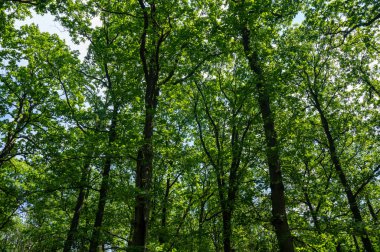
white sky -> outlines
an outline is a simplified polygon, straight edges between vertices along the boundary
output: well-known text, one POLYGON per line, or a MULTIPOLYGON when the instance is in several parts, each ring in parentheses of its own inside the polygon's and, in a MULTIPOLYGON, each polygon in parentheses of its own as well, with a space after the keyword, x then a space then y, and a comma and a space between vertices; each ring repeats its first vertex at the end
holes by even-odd
MULTIPOLYGON (((89 44, 88 41, 80 43, 79 45, 74 43, 71 38, 68 31, 63 27, 61 26, 59 22, 55 21, 53 16, 49 14, 46 14, 42 16, 32 12, 32 17, 27 19, 23 21, 16 21, 16 27, 20 27, 20 26, 33 23, 37 25, 42 32, 48 32, 52 34, 57 34, 61 39, 65 40, 66 44, 73 50, 78 50, 80 54, 80 59, 83 60, 86 55, 89 44)), ((97 26, 101 24, 100 20, 95 18, 93 21, 93 26, 97 26)))
POLYGON ((292 23, 295 24, 301 24, 304 19, 305 21, 305 16, 302 12, 298 12, 294 19, 293 19, 292 23))

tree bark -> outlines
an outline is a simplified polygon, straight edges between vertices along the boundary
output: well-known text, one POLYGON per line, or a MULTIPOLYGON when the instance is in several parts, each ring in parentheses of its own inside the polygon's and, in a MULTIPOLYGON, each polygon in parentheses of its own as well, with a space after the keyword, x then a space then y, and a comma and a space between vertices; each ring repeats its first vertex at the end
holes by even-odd
POLYGON ((378 222, 378 218, 377 214, 374 209, 369 198, 368 197, 367 195, 366 197, 366 202, 370 213, 373 221, 376 223, 378 222))
POLYGON ((242 31, 242 41, 245 53, 252 71, 257 77, 256 88, 261 116, 262 117, 266 143, 266 153, 270 177, 271 198, 272 206, 272 225, 274 226, 280 250, 281 251, 291 252, 294 251, 293 241, 287 220, 285 195, 280 162, 278 146, 273 114, 271 110, 269 92, 267 84, 265 82, 262 70, 259 61, 257 52, 254 52, 250 46, 250 30, 245 26, 242 31))
POLYGON ((84 204, 86 192, 86 184, 88 179, 88 175, 90 171, 91 158, 90 160, 87 160, 83 168, 82 167, 82 172, 80 182, 80 187, 74 211, 74 214, 72 218, 70 228, 68 232, 63 251, 66 252, 72 251, 71 250, 75 240, 75 238, 79 224, 80 216, 82 208, 84 204))
POLYGON ((153 159, 153 143, 152 139, 153 133, 153 124, 157 102, 158 89, 156 87, 156 83, 148 83, 147 87, 145 100, 146 104, 145 108, 146 112, 144 131, 144 144, 138 152, 136 172, 136 187, 139 191, 136 197, 135 215, 134 222, 134 230, 131 251, 144 251, 145 249, 148 228, 150 201, 150 190, 152 177, 153 159))
POLYGON ((159 234, 159 243, 162 244, 166 243, 166 238, 167 236, 166 231, 167 213, 167 209, 169 196, 170 190, 170 178, 167 178, 166 183, 165 193, 164 197, 162 210, 161 215, 161 230, 159 234))
MULTIPOLYGON (((106 157, 103 169, 101 185, 99 193, 99 198, 97 211, 90 244, 89 252, 96 252, 99 245, 100 241, 101 228, 103 220, 105 205, 106 205, 107 197, 109 186, 109 176, 112 162, 112 158, 110 154, 107 154, 106 157)), ((113 115, 112 113, 111 123, 109 131, 108 144, 109 148, 112 149, 112 143, 114 143, 117 137, 116 127, 117 125, 118 106, 114 104, 113 115)))
MULTIPOLYGON (((232 211, 231 211, 228 206, 226 210, 225 208, 222 212, 223 224, 223 242, 224 252, 230 252, 231 250, 231 240, 232 230, 231 225, 232 215, 232 211)), ((229 202, 225 203, 228 204, 228 203, 229 202)))
MULTIPOLYGON (((233 251, 231 246, 232 230, 232 221, 235 204, 238 191, 238 180, 240 163, 241 159, 242 147, 245 138, 245 134, 248 130, 250 126, 250 121, 249 121, 243 134, 240 141, 239 140, 237 127, 235 125, 232 127, 231 144, 232 159, 231 162, 228 186, 227 199, 224 203, 222 201, 222 207, 223 229, 223 238, 224 252, 228 252, 233 251)), ((235 124, 235 114, 233 117, 235 124)), ((221 190, 225 190, 223 187, 221 190)))
POLYGON ((153 151, 153 125, 157 103, 157 97, 159 93, 159 90, 157 86, 157 79, 153 77, 149 74, 146 85, 145 102, 145 120, 143 136, 144 134, 144 143, 138 152, 136 170, 136 187, 139 191, 137 194, 136 199, 134 224, 134 231, 131 245, 129 249, 132 251, 145 251, 146 240, 148 229, 150 201, 150 190, 152 177, 153 159, 154 152, 153 151))
MULTIPOLYGON (((315 108, 316 108, 319 114, 322 126, 326 137, 328 142, 328 146, 331 160, 335 168, 335 170, 343 187, 354 219, 357 224, 361 225, 363 221, 360 210, 356 201, 354 194, 351 189, 341 165, 336 149, 336 145, 331 133, 330 127, 327 118, 326 118, 319 101, 318 95, 309 87, 309 91, 313 100, 315 108)), ((360 228, 362 242, 366 251, 370 252, 374 251, 372 244, 368 236, 367 232, 364 228, 360 228)))
POLYGON ((132 242, 128 247, 128 251, 145 251, 148 233, 150 206, 150 193, 153 168, 153 158, 154 154, 153 145, 154 121, 158 101, 159 91, 159 83, 158 85, 160 48, 161 45, 168 35, 168 33, 163 33, 157 36, 156 32, 159 28, 156 18, 156 7, 154 3, 151 3, 149 9, 145 5, 144 1, 139 0, 140 7, 143 11, 143 19, 144 21, 143 30, 140 41, 140 57, 142 64, 145 80, 145 116, 143 136, 144 142, 137 153, 136 176, 136 187, 138 191, 136 197, 134 217, 132 242), (152 42, 154 49, 150 52, 146 46, 149 26, 152 28, 152 42))
POLYGON ((360 252, 360 247, 357 240, 355 235, 353 235, 354 245, 355 243, 355 248, 356 252, 360 252))
POLYGON ((317 212, 314 208, 309 197, 309 195, 306 190, 307 189, 303 189, 304 191, 304 195, 306 204, 308 207, 313 220, 314 226, 318 234, 322 233, 321 232, 320 224, 319 223, 318 219, 317 212))
POLYGON ((203 226, 205 211, 205 206, 206 202, 205 200, 201 200, 200 203, 200 211, 198 219, 198 233, 197 231, 198 239, 198 252, 202 252, 206 249, 205 248, 203 241, 203 226))

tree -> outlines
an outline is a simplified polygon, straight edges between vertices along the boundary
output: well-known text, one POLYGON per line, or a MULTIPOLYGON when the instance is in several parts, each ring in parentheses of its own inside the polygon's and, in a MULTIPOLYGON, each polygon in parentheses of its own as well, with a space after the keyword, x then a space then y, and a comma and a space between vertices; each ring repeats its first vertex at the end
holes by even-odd
POLYGON ((194 109, 194 113, 198 128, 200 141, 208 161, 215 170, 219 200, 223 222, 223 243, 224 251, 232 251, 231 237, 233 229, 232 224, 233 216, 239 191, 239 185, 243 180, 246 167, 249 165, 249 157, 244 157, 250 155, 246 142, 253 122, 253 112, 249 111, 251 105, 247 100, 250 91, 248 87, 241 83, 237 72, 239 67, 237 62, 231 59, 223 58, 224 63, 216 64, 217 69, 208 71, 210 76, 200 83, 194 81, 199 94, 195 94, 194 109), (201 104, 204 116, 200 117, 199 104, 201 104), (232 76, 222 73, 222 69, 226 72, 232 72, 232 76))

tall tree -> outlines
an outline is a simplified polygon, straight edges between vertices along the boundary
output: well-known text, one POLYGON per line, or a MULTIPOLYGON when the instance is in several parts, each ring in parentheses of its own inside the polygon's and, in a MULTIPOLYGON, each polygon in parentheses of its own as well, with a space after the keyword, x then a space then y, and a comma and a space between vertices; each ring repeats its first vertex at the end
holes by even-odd
POLYGON ((248 152, 247 140, 253 121, 253 112, 249 111, 251 107, 247 98, 250 93, 249 87, 241 83, 241 76, 237 76, 240 71, 236 69, 241 67, 236 61, 226 58, 221 58, 225 63, 216 64, 219 68, 214 72, 210 66, 209 74, 202 84, 196 81, 196 85, 198 92, 195 99, 194 112, 198 128, 200 141, 205 154, 208 158, 215 172, 223 225, 223 243, 224 251, 232 251, 232 247, 233 218, 236 202, 239 196, 239 185, 243 180, 246 167, 249 165, 249 159, 252 159, 251 153, 248 152), (227 68, 231 68, 232 76, 222 73, 222 69, 228 72, 227 68), (201 110, 204 116, 199 116, 201 110), (208 140, 210 137, 211 134, 212 141, 208 140))
POLYGON ((295 15, 294 4, 285 2, 279 3, 268 2, 264 3, 256 3, 241 1, 242 2, 230 3, 230 11, 239 17, 239 21, 236 28, 240 31, 240 37, 244 52, 249 64, 250 69, 254 75, 254 84, 256 88, 257 98, 263 123, 266 143, 266 153, 269 171, 272 207, 272 223, 275 228, 280 251, 294 251, 294 246, 287 218, 284 187, 280 161, 280 153, 274 119, 275 119, 271 104, 271 98, 273 90, 271 82, 267 76, 268 66, 271 55, 268 52, 273 48, 267 48, 266 43, 270 44, 271 36, 278 36, 278 23, 282 22, 287 23, 295 15), (257 24, 262 17, 268 24, 262 28, 257 24), (288 4, 287 8, 281 8, 280 5, 288 4), (252 39, 254 33, 256 40, 252 39))

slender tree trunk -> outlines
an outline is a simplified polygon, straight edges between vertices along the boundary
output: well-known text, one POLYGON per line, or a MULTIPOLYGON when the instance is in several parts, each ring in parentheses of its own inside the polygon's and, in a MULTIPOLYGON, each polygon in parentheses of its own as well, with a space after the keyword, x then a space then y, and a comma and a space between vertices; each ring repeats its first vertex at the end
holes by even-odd
POLYGON ((201 200, 200 205, 200 211, 198 221, 198 252, 202 252, 205 250, 205 246, 203 242, 203 226, 205 210, 205 205, 206 201, 201 200))
POLYGON ((353 238, 355 246, 356 252, 360 252, 360 247, 357 240, 355 235, 353 235, 353 238))
POLYGON ((96 252, 99 246, 99 242, 101 231, 102 222, 103 222, 104 211, 106 203, 109 184, 109 176, 111 165, 111 159, 107 158, 103 169, 101 186, 100 188, 100 192, 97 211, 91 239, 90 243, 90 247, 89 251, 92 252, 96 252))
POLYGON ((366 198, 366 202, 370 213, 373 221, 376 223, 378 222, 378 217, 367 195, 366 198))
POLYGON ((245 26, 242 31, 242 40, 245 53, 250 65, 251 70, 255 73, 258 78, 256 85, 260 110, 263 122, 263 126, 265 134, 266 146, 266 155, 269 168, 272 209, 272 225, 274 226, 279 246, 281 251, 291 252, 294 251, 293 241, 287 220, 285 195, 280 162, 276 130, 275 132, 274 117, 270 105, 270 100, 268 88, 265 82, 261 67, 260 67, 257 53, 253 51, 250 45, 250 30, 245 26))
MULTIPOLYGON (((229 178, 228 189, 227 193, 224 191, 228 188, 220 187, 219 189, 220 193, 219 191, 222 213, 223 226, 222 224, 223 231, 223 244, 224 252, 228 252, 232 251, 231 241, 232 233, 232 222, 234 206, 237 192, 236 182, 237 178, 238 163, 234 163, 235 157, 233 159, 231 166, 229 178), (237 164, 237 168, 235 165, 237 164)), ((232 148, 237 147, 233 145, 232 148)))
POLYGON ((75 238, 79 224, 80 217, 81 211, 85 201, 86 187, 86 185, 88 177, 90 170, 91 159, 90 159, 88 160, 87 160, 83 168, 82 167, 82 172, 80 182, 80 187, 74 211, 74 214, 71 221, 70 229, 68 232, 63 251, 67 252, 71 251, 71 249, 75 240, 75 238))
POLYGON ((165 192, 163 203, 162 211, 161 216, 161 230, 159 236, 159 240, 160 244, 162 244, 166 243, 166 238, 167 236, 166 231, 167 213, 167 209, 169 196, 170 190, 170 178, 167 178, 165 192))
MULTIPOLYGON (((100 188, 98 206, 94 225, 92 235, 90 242, 90 246, 89 251, 92 252, 96 252, 99 246, 102 222, 103 222, 104 211, 106 203, 109 186, 109 176, 111 168, 112 160, 111 155, 107 154, 103 169, 102 176, 101 186, 100 188)), ((114 104, 114 108, 111 120, 111 125, 109 131, 109 137, 108 144, 109 148, 112 148, 112 143, 116 140, 117 136, 116 130, 118 110, 118 106, 114 104)))
MULTIPOLYGON (((251 120, 248 121, 240 140, 236 123, 237 125, 236 117, 240 109, 233 112, 232 119, 233 124, 231 135, 231 164, 229 169, 228 182, 226 184, 226 175, 223 168, 223 156, 221 152, 221 145, 219 139, 220 130, 211 115, 211 112, 209 108, 206 104, 206 100, 200 86, 196 85, 200 93, 205 104, 206 114, 212 126, 215 140, 218 152, 216 159, 212 158, 211 154, 204 141, 202 127, 197 115, 197 102, 194 107, 194 114, 199 130, 201 143, 206 154, 216 173, 220 207, 221 207, 222 219, 223 248, 225 252, 232 251, 231 241, 232 233, 232 225, 233 213, 235 205, 235 202, 238 191, 238 185, 239 169, 243 145, 245 137, 251 125, 251 120)), ((202 206, 202 212, 203 210, 203 204, 202 206)))
MULTIPOLYGON (((223 238, 224 252, 228 252, 232 251, 231 241, 232 235, 232 223, 233 215, 238 188, 238 172, 240 164, 241 150, 244 139, 244 135, 242 138, 240 144, 238 144, 239 139, 238 138, 238 133, 235 125, 233 127, 231 141, 232 160, 231 163, 228 187, 227 201, 222 204, 223 231, 223 238)), ((221 188, 221 190, 225 190, 225 188, 221 188)))
POLYGON ((156 18, 156 7, 154 3, 150 3, 149 7, 146 6, 143 0, 138 0, 143 13, 143 18, 144 24, 140 42, 140 57, 144 73, 146 89, 145 92, 145 118, 143 136, 144 142, 137 154, 136 175, 136 187, 138 190, 136 197, 133 227, 133 234, 132 241, 128 248, 129 251, 145 251, 148 233, 150 206, 150 196, 153 167, 153 158, 154 154, 153 145, 154 122, 159 94, 159 87, 158 83, 160 47, 167 36, 166 34, 162 34, 157 37, 158 24, 156 18), (146 45, 149 25, 152 29, 151 42, 155 45, 155 49, 149 51, 146 45))
MULTIPOLYGON (((320 118, 328 143, 329 150, 330 156, 336 172, 345 191, 348 202, 354 219, 357 223, 361 224, 363 220, 355 197, 351 189, 341 165, 336 149, 335 141, 332 136, 329 124, 325 116, 321 106, 317 95, 314 91, 310 89, 310 93, 313 99, 315 108, 316 108, 319 114, 320 118)), ((372 244, 368 236, 367 231, 363 228, 360 229, 361 235, 361 239, 363 243, 364 247, 366 251, 370 252, 374 251, 372 244)))
MULTIPOLYGON (((229 199, 229 194, 231 189, 231 184, 226 184, 226 181, 223 166, 223 157, 221 154, 221 148, 219 138, 220 131, 217 125, 211 115, 211 112, 208 107, 201 88, 197 85, 198 90, 202 97, 205 107, 206 114, 213 129, 214 136, 218 152, 217 156, 215 160, 211 155, 209 150, 206 145, 203 138, 203 132, 202 127, 197 115, 197 103, 195 103, 194 109, 194 113, 196 121, 198 125, 200 135, 200 139, 204 150, 216 173, 217 185, 219 200, 222 216, 222 238, 224 251, 231 251, 231 235, 232 231, 231 226, 232 211, 231 206, 235 203, 229 199)), ((235 147, 234 142, 236 127, 233 127, 232 138, 232 149, 235 147)), ((233 172, 230 168, 230 173, 229 180, 231 183, 231 175, 233 172)), ((234 157, 234 150, 232 150, 232 154, 234 157)), ((234 164, 231 164, 232 169, 234 164)))
POLYGON ((307 205, 311 214, 313 220, 314 226, 318 234, 322 233, 321 232, 320 226, 317 215, 317 211, 314 208, 310 200, 309 195, 306 190, 307 189, 303 189, 304 191, 304 195, 306 202, 307 205))

